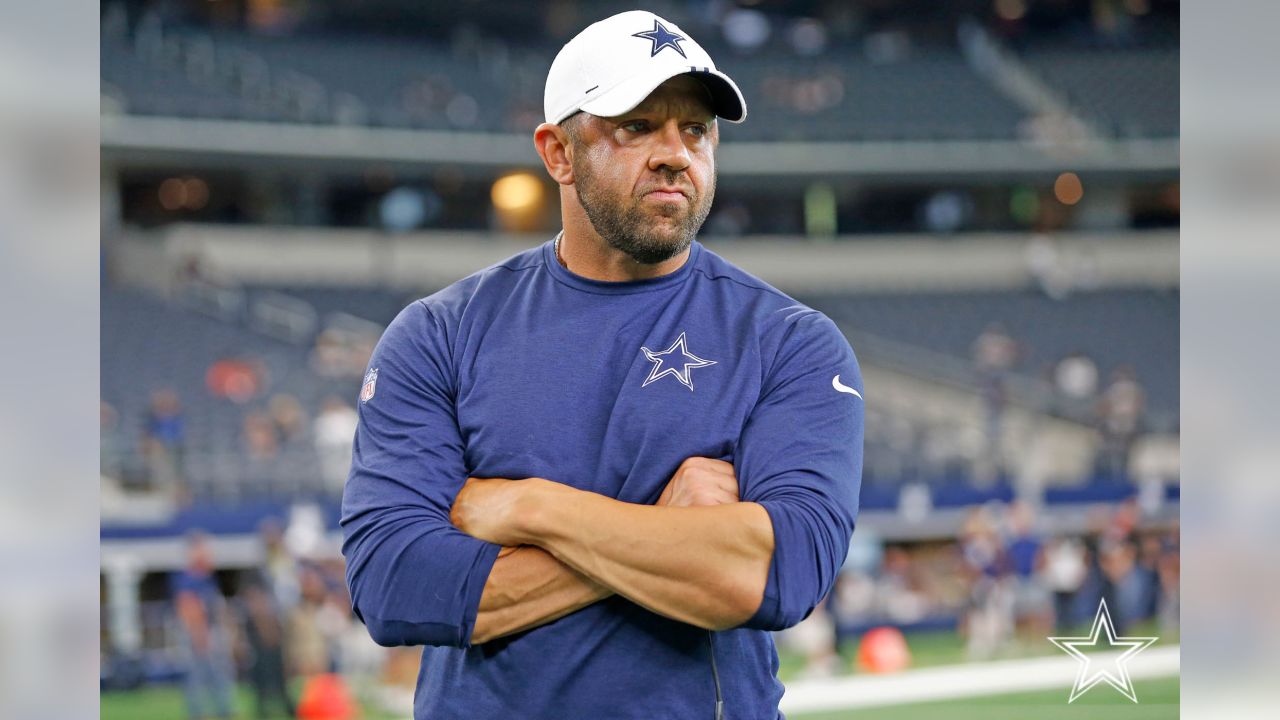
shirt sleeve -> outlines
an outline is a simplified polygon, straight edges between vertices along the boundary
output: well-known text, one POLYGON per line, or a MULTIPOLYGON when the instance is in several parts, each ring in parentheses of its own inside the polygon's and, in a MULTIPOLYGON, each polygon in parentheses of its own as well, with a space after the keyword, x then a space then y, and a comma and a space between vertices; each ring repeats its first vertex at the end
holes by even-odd
POLYGON ((423 302, 407 307, 388 327, 373 354, 361 394, 351 470, 344 492, 341 522, 344 533, 343 549, 353 608, 377 643, 384 646, 407 645, 469 646, 482 591, 500 547, 471 537, 452 526, 448 511, 467 476, 463 444, 455 413, 454 377, 445 330, 423 302))
POLYGON ((762 386, 761 396, 743 428, 734 465, 742 486, 742 499, 763 505, 772 521, 775 546, 762 603, 745 627, 767 630, 787 629, 805 619, 830 590, 847 553, 858 509, 862 464, 864 405, 860 370, 853 351, 837 327, 829 319, 813 310, 795 308, 786 320, 778 352, 762 386))

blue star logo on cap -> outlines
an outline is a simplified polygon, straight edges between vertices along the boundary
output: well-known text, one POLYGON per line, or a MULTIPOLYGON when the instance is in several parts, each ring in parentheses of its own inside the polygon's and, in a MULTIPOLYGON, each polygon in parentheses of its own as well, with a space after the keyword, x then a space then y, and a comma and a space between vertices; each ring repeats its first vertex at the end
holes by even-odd
POLYGON ((665 48, 670 47, 687 59, 685 53, 678 43, 687 39, 681 35, 670 32, 660 21, 654 19, 654 28, 650 31, 636 33, 632 36, 652 41, 651 57, 655 56, 665 48))

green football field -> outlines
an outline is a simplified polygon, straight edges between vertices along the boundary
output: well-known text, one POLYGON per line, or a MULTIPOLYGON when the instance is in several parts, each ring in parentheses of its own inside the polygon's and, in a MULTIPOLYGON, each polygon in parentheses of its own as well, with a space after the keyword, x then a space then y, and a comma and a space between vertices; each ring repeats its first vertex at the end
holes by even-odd
MULTIPOLYGON (((1066 703, 1069 689, 979 697, 956 700, 789 716, 790 720, 1024 720, 1163 720, 1179 718, 1179 680, 1174 678, 1135 681, 1135 689, 1140 702, 1134 704, 1106 685, 1094 688, 1071 704, 1066 703)), ((102 696, 101 720, 182 720, 186 717, 180 692, 173 688, 158 688, 126 693, 109 693, 102 696)), ((253 717, 250 693, 242 687, 239 698, 240 718, 253 717)), ((365 710, 365 720, 405 720, 396 716, 365 710)))
MULTIPOLYGON (((789 715, 790 720, 925 720, 936 718, 951 720, 1009 720, 1018 719, 1055 720, 1059 718, 1098 720, 1149 720, 1178 717, 1179 681, 1175 678, 1134 681, 1139 702, 1137 706, 1106 685, 1095 688, 1068 705, 1069 682, 1060 690, 1023 693, 823 713, 789 715)), ((181 691, 175 687, 158 687, 123 693, 104 693, 101 699, 101 720, 183 720, 186 716, 181 691)), ((912 667, 919 668, 961 663, 965 661, 963 639, 952 631, 909 634, 908 643, 912 653, 912 667)), ((1028 657, 1050 655, 1059 652, 1046 642, 1027 642, 1006 652, 1002 657, 1028 657)), ((780 657, 780 675, 784 681, 793 679, 803 665, 803 658, 783 651, 780 657)), ((254 718, 252 696, 244 685, 238 692, 239 718, 254 718)), ((363 720, 404 720, 397 716, 366 708, 363 720)), ((845 669, 851 668, 857 646, 851 645, 841 650, 845 669)), ((1157 634, 1154 627, 1135 627, 1134 634, 1157 634)), ((1174 635, 1161 638, 1159 645, 1176 643, 1179 638, 1174 635)), ((300 688, 295 683, 293 695, 297 699, 300 688)))
POLYGON ((1173 677, 1134 681, 1134 688, 1140 703, 1135 704, 1107 685, 1095 687, 1068 705, 1069 686, 1058 690, 988 696, 944 701, 821 713, 788 715, 789 720, 1084 720, 1166 720, 1179 718, 1179 678, 1173 677))
MULTIPOLYGON (((100 720, 185 720, 187 716, 181 688, 171 686, 145 688, 138 691, 102 693, 100 720)), ((253 695, 249 686, 242 685, 237 688, 236 706, 239 711, 235 718, 247 720, 255 717, 253 695)), ((383 713, 371 708, 364 708, 361 720, 406 720, 402 716, 383 713)), ((270 720, 288 720, 286 715, 270 716, 270 720)), ((296 701, 300 688, 295 683, 292 694, 296 701)))

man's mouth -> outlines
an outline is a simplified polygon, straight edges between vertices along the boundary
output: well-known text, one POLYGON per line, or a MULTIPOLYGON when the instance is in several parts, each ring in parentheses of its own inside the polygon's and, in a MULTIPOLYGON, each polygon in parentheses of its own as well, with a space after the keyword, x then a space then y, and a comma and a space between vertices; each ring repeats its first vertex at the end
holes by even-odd
POLYGON ((674 202, 687 200, 687 196, 683 192, 673 189, 657 189, 645 193, 644 197, 654 199, 663 202, 674 202))

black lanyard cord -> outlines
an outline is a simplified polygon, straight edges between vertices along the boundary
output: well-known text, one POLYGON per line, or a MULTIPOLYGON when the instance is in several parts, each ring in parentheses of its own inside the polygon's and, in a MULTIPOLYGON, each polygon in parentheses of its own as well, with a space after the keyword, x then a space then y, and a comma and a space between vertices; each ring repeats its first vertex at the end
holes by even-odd
POLYGON ((723 720, 723 702, 720 679, 719 678, 714 643, 714 633, 708 629, 707 633, 708 645, 715 691, 716 702, 715 707, 715 720, 723 720))

